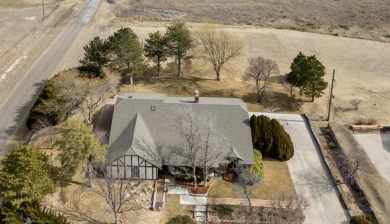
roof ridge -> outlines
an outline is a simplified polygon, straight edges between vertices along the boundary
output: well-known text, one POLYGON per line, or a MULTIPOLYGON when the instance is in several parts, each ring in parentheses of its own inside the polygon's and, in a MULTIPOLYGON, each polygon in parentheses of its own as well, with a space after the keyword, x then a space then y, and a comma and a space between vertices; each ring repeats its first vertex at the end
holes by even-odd
POLYGON ((157 166, 160 167, 160 159, 158 153, 155 151, 156 147, 154 140, 151 134, 149 129, 143 119, 141 115, 137 112, 135 119, 134 129, 132 141, 131 143, 131 147, 136 154, 141 157, 148 160, 152 164, 157 166))

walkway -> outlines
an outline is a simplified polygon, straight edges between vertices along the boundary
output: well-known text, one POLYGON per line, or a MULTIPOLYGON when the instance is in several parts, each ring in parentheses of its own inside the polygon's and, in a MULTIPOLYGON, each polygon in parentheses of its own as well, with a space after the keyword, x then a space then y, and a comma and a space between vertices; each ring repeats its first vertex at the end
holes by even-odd
MULTIPOLYGON (((248 205, 248 201, 247 199, 239 198, 208 198, 207 203, 209 205, 227 204, 232 205, 248 205)), ((272 207, 272 200, 271 200, 252 199, 251 198, 251 202, 252 206, 257 207, 272 207)))

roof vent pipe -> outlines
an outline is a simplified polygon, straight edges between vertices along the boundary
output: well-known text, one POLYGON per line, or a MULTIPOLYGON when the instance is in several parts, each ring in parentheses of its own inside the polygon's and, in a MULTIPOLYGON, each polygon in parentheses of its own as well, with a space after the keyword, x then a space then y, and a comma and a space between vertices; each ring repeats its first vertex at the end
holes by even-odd
POLYGON ((194 93, 195 103, 199 103, 199 90, 195 90, 194 93))

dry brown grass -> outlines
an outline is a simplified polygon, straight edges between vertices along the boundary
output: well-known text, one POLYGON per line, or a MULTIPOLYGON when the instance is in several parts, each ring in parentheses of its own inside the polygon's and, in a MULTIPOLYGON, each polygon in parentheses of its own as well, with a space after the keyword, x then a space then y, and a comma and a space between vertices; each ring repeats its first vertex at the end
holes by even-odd
MULTIPOLYGON (((43 203, 47 207, 49 207, 56 211, 60 212, 66 216, 73 223, 112 223, 114 219, 114 216, 107 203, 104 198, 98 195, 84 185, 86 180, 82 172, 78 172, 72 179, 71 183, 65 187, 57 187, 54 193, 46 196, 43 203)), ((125 212, 118 217, 125 222, 123 223, 158 223, 160 213, 158 212, 149 210, 150 204, 142 201, 141 196, 136 196, 138 203, 134 202, 131 207, 135 210, 125 212)), ((151 198, 151 195, 144 194, 142 198, 151 198)), ((143 186, 150 183, 142 182, 143 186)), ((99 190, 97 186, 94 186, 95 190, 99 190)))
MULTIPOLYGON (((42 5, 42 0, 1 0, 0 3, 0 8, 9 8, 13 9, 18 8, 25 8, 29 7, 38 6, 42 5)), ((52 4, 60 1, 62 0, 44 0, 45 5, 52 4)))
POLYGON ((212 1, 208 0, 189 1, 179 0, 160 1, 146 0, 142 1, 132 0, 116 0, 117 4, 113 8, 114 12, 120 11, 117 16, 133 20, 144 21, 170 21, 180 19, 193 22, 210 22, 234 25, 239 24, 254 25, 258 26, 280 28, 349 36, 357 35, 364 38, 373 38, 385 41, 390 41, 390 39, 385 36, 389 34, 389 18, 386 13, 390 10, 390 3, 378 0, 369 1, 365 0, 353 0, 333 1, 329 0, 321 1, 287 1, 273 0, 269 1, 225 0, 216 0, 212 1))
POLYGON ((165 206, 161 213, 160 223, 166 223, 169 219, 178 215, 188 215, 192 217, 193 206, 189 205, 181 205, 180 202, 180 196, 178 195, 172 195, 166 194, 165 197, 165 206))
MULTIPOLYGON (((287 163, 276 160, 275 159, 263 158, 265 169, 265 176, 263 180, 263 184, 253 193, 253 198, 262 199, 274 199, 281 195, 296 195, 295 189, 288 169, 287 163)), ((208 195, 209 197, 224 198, 242 198, 237 193, 233 183, 225 181, 222 179, 217 178, 213 178, 211 182, 212 187, 208 195)))
POLYGON ((135 85, 131 86, 126 84, 120 86, 119 94, 129 92, 152 93, 164 93, 168 96, 193 96, 194 90, 198 89, 200 91, 201 97, 221 97, 240 98, 246 103, 249 111, 263 111, 276 112, 281 111, 299 113, 300 111, 290 105, 287 90, 280 84, 280 80, 285 77, 272 77, 272 91, 267 90, 261 104, 257 104, 257 98, 255 88, 252 83, 245 83, 240 80, 238 72, 234 74, 230 74, 224 73, 220 82, 216 81, 214 75, 209 71, 199 69, 203 65, 195 63, 192 68, 187 74, 187 76, 179 78, 168 73, 165 77, 150 77, 134 78, 135 85))

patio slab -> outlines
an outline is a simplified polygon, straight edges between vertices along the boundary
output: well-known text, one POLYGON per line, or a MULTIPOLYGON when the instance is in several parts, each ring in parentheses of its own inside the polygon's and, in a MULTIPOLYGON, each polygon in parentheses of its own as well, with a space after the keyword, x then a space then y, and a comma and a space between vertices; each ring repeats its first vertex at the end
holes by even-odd
POLYGON ((181 195, 180 198, 180 204, 191 205, 196 205, 205 206, 207 203, 207 197, 203 196, 195 196, 185 195, 181 195))

